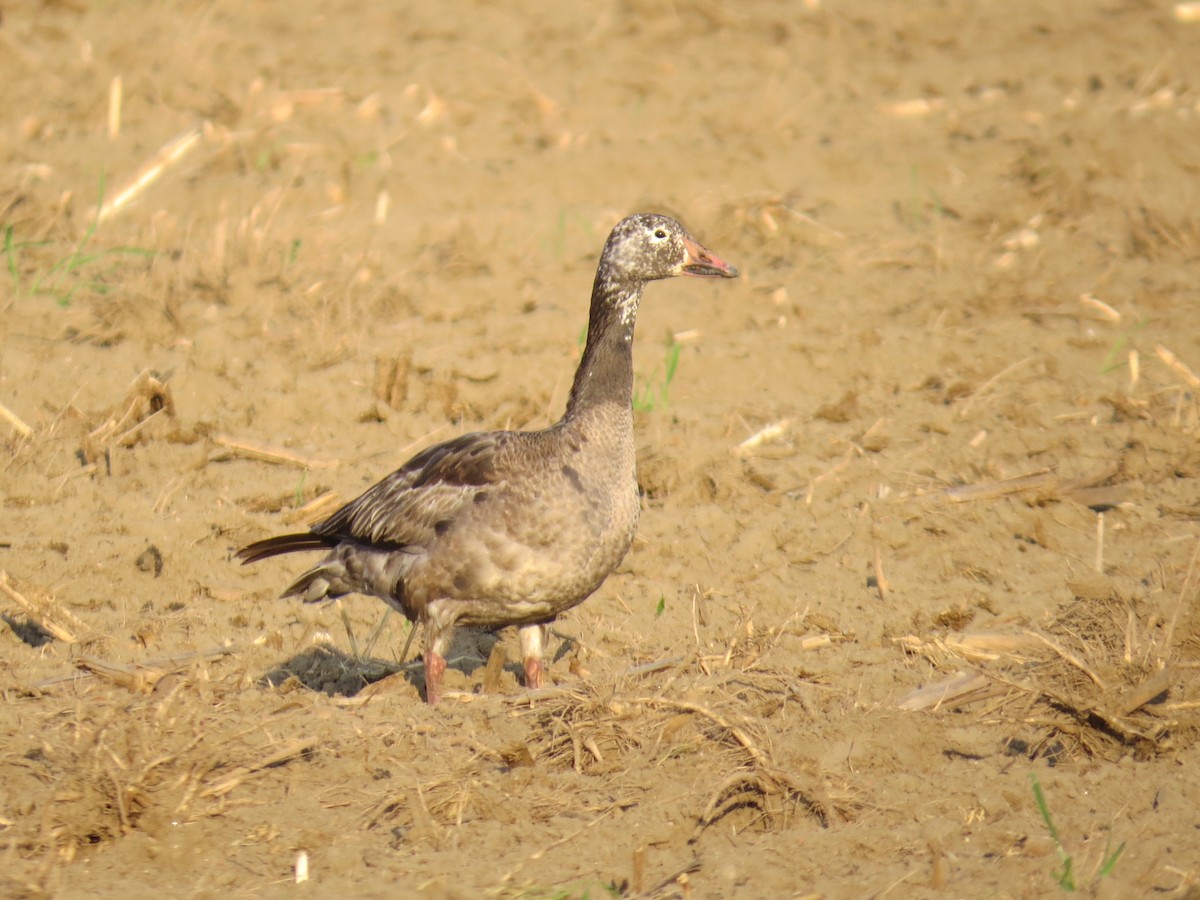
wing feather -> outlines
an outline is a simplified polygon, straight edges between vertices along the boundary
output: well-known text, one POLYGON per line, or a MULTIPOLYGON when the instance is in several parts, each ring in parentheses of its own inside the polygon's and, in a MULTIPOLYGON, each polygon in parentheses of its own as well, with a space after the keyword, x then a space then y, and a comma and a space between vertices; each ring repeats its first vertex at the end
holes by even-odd
POLYGON ((437 536, 437 529, 453 519, 464 506, 471 504, 480 489, 498 483, 497 460, 511 440, 511 431, 466 434, 423 450, 398 469, 312 529, 313 533, 324 538, 388 548, 428 545, 437 536))

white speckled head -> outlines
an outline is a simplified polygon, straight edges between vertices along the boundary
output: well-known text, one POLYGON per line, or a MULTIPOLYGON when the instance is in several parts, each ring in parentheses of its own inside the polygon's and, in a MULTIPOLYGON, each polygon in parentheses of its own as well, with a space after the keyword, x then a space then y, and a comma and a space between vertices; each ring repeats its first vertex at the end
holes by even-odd
POLYGON ((643 213, 626 217, 614 227, 603 250, 598 273, 598 285, 617 307, 618 317, 623 324, 630 325, 636 316, 642 285, 649 281, 683 275, 706 277, 737 277, 737 270, 699 244, 680 223, 664 215, 643 213))
POLYGON ((615 226, 606 243, 600 264, 611 270, 615 280, 630 280, 647 281, 687 274, 714 277, 737 277, 736 269, 718 258, 699 244, 680 223, 666 216, 643 213, 626 217, 615 226))

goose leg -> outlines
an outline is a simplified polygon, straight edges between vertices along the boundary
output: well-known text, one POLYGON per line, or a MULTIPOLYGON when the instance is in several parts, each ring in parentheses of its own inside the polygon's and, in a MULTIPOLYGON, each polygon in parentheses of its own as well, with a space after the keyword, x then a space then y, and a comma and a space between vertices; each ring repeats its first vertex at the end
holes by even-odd
POLYGON ((427 705, 437 705, 441 698, 441 680, 446 668, 446 662, 445 657, 433 650, 427 650, 424 655, 424 663, 426 698, 427 705))
MULTIPOLYGON (((365 658, 370 656, 376 643, 390 619, 393 609, 388 605, 385 609, 379 621, 374 628, 369 636, 364 653, 365 658)), ((404 654, 407 654, 407 646, 404 654)), ((400 661, 403 662, 403 656, 400 661)), ((412 633, 410 630, 410 637, 412 633)))
POLYGON ((543 653, 549 625, 538 624, 521 626, 518 631, 524 666, 525 676, 525 684, 527 689, 537 689, 543 687, 544 676, 543 653))
POLYGON ((348 613, 339 596, 335 599, 335 603, 341 618, 348 637, 353 658, 357 661, 361 661, 363 657, 360 653, 356 638, 350 621, 348 613))
POLYGON ((443 675, 447 666, 446 654, 449 650, 454 630, 453 622, 440 622, 438 613, 442 611, 431 604, 425 622, 425 642, 423 655, 427 704, 435 705, 441 700, 441 685, 443 675))

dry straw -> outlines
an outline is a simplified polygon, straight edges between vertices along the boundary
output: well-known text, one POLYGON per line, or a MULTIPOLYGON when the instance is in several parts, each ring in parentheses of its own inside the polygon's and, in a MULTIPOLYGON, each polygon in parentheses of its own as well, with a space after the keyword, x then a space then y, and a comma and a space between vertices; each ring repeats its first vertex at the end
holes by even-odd
POLYGON ((289 465, 304 469, 324 469, 335 468, 340 464, 336 461, 317 460, 305 457, 287 450, 264 443, 243 439, 238 439, 222 434, 213 436, 213 442, 224 449, 213 456, 210 461, 216 461, 236 457, 246 458, 277 465, 289 465))
POLYGON ((0 417, 6 422, 23 438, 30 438, 33 434, 33 429, 28 425, 15 413, 5 405, 0 402, 0 417))
MULTIPOLYGON (((112 197, 102 204, 96 214, 96 221, 102 223, 115 216, 161 178, 168 169, 178 163, 198 145, 204 132, 204 123, 195 123, 162 146, 158 152, 140 168, 133 178, 112 197)), ((119 99, 116 104, 117 130, 119 133, 119 101, 120 85, 118 80, 115 89, 119 99)), ((113 120, 110 115, 110 135, 113 128, 113 120)))
POLYGON ((9 583, 7 572, 0 571, 0 594, 21 608, 31 621, 44 631, 58 640, 68 644, 76 644, 89 635, 91 631, 84 623, 49 596, 36 601, 30 600, 9 583))
POLYGON ((979 717, 1009 722, 1013 729, 1035 723, 1040 733, 1031 754, 1106 756, 1167 752, 1200 732, 1199 704, 1187 700, 1188 686, 1181 678, 1181 663, 1172 643, 1177 622, 1194 590, 1193 580, 1200 551, 1198 542, 1165 633, 1160 617, 1122 594, 1114 581, 1098 575, 1074 583, 1077 597, 1044 629, 1011 634, 981 634, 946 637, 909 635, 896 641, 908 653, 920 656, 948 674, 899 698, 898 706, 911 711, 977 710, 979 717))

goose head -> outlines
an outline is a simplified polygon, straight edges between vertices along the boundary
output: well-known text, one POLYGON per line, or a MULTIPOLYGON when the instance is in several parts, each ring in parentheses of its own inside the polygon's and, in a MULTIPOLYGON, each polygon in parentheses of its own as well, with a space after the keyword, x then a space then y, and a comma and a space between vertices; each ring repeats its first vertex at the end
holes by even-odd
POLYGON ((643 213, 627 217, 615 226, 605 246, 601 264, 612 281, 628 283, 644 282, 683 275, 728 278, 738 277, 737 269, 705 248, 678 222, 667 216, 643 213))

